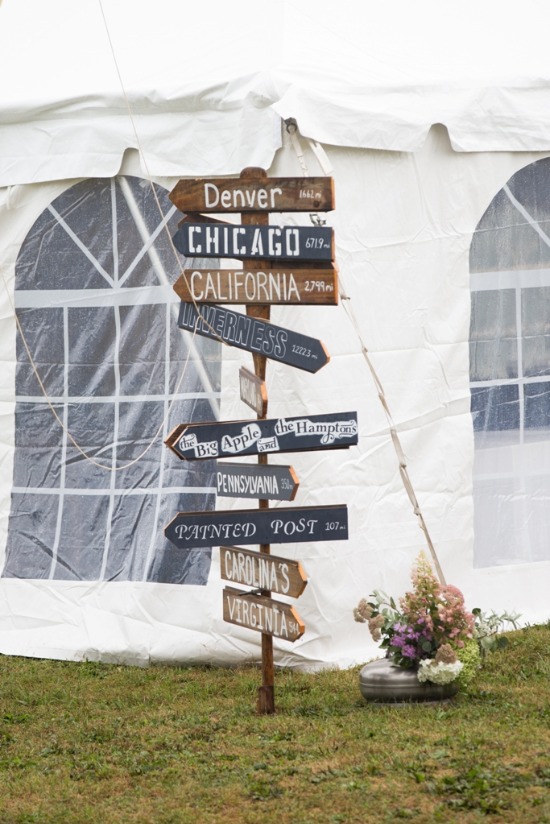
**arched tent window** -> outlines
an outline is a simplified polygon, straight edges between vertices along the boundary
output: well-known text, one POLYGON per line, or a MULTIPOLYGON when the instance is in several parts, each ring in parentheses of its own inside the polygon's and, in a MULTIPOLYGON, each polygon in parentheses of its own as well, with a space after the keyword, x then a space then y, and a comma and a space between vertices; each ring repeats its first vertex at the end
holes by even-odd
POLYGON ((179 271, 170 238, 180 217, 162 189, 136 177, 122 177, 84 181, 63 192, 39 217, 23 242, 16 265, 15 298, 17 315, 45 392, 41 388, 20 334, 17 341, 16 404, 16 442, 12 499, 4 577, 80 580, 143 581, 206 584, 210 563, 209 550, 178 551, 165 540, 162 527, 179 511, 214 507, 213 463, 183 464, 164 446, 163 439, 176 423, 214 419, 218 409, 220 372, 217 344, 182 333, 177 326, 177 303, 171 285, 179 271))
POLYGON ((550 159, 542 159, 517 172, 497 194, 477 226, 470 252, 472 303, 470 338, 470 373, 475 444, 474 493, 475 519, 475 564, 480 567, 550 560, 550 159))

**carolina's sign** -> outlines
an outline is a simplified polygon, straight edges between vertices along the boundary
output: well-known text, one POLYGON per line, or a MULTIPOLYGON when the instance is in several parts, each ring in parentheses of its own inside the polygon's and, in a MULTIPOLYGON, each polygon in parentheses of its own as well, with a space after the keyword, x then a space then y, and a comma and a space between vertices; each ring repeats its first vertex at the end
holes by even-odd
POLYGON ((333 240, 333 229, 326 227, 308 227, 236 225, 211 221, 198 223, 185 221, 181 224, 173 238, 176 247, 185 257, 202 257, 262 259, 300 261, 332 261, 334 257, 333 240))
POLYGON ((268 401, 267 396, 267 389, 264 381, 244 367, 239 368, 240 399, 252 409, 253 409, 260 418, 264 418, 266 414, 268 401))
POLYGON ((305 626, 293 606, 264 596, 245 593, 227 586, 223 591, 223 615, 224 621, 245 627, 292 642, 296 641, 305 632, 305 626))
POLYGON ((312 338, 275 325, 267 321, 251 317, 220 306, 203 304, 198 311, 193 304, 181 302, 178 320, 179 327, 199 334, 295 367, 312 373, 316 372, 329 362, 330 358, 322 342, 312 338))
POLYGON ((173 288, 183 301, 190 302, 253 304, 271 305, 275 304, 334 305, 338 304, 337 273, 334 268, 289 268, 287 269, 223 269, 205 270, 185 269, 173 288))
POLYGON ((220 570, 221 578, 237 584, 273 592, 290 597, 299 597, 307 585, 307 580, 300 562, 237 547, 229 547, 221 546, 220 551, 220 570))
POLYGON ((175 427, 165 442, 182 459, 195 460, 277 452, 292 452, 313 450, 346 448, 358 443, 358 430, 357 415, 354 411, 330 414, 292 417, 251 421, 236 421, 190 424, 181 424, 175 427))
POLYGON ((263 500, 276 500, 289 501, 293 500, 298 489, 299 483, 292 467, 288 466, 251 464, 219 463, 216 472, 217 495, 223 497, 232 497, 253 498, 263 500))
POLYGON ((177 514, 164 530, 166 538, 178 548, 196 548, 238 544, 257 545, 304 542, 348 540, 348 522, 347 505, 333 505, 311 507, 241 510, 203 512, 182 512, 177 514))
POLYGON ((237 213, 253 211, 267 212, 320 211, 329 211, 334 209, 334 192, 333 179, 328 177, 268 178, 264 170, 256 179, 250 179, 246 172, 239 178, 210 178, 181 179, 168 196, 181 212, 200 212, 237 213))

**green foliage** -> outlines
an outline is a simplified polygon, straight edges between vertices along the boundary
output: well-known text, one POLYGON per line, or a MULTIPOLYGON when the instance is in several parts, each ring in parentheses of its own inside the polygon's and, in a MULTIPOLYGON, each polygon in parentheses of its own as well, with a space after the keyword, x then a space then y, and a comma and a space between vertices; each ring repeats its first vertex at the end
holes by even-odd
POLYGON ((275 680, 276 716, 256 716, 255 705, 261 678, 259 668, 171 667, 132 668, 94 663, 75 664, 0 656, 0 824, 90 824, 107 820, 110 824, 273 824, 361 824, 368 819, 387 824, 403 819, 424 822, 520 821, 524 824, 550 823, 550 681, 548 677, 549 625, 508 632, 508 647, 496 646, 466 690, 449 703, 396 706, 364 702, 358 689, 358 669, 312 673, 277 671, 275 680))
POLYGON ((501 614, 493 612, 482 612, 480 608, 475 608, 471 611, 474 617, 474 635, 479 645, 482 656, 496 649, 503 649, 508 643, 508 639, 502 633, 508 624, 515 630, 518 626, 519 614, 505 612, 501 614))

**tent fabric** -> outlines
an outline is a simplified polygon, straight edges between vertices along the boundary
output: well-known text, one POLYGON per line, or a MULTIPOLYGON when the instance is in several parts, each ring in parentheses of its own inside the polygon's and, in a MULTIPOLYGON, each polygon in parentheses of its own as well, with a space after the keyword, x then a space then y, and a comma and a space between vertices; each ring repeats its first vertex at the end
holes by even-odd
MULTIPOLYGON (((488 527, 481 534, 492 546, 481 551, 475 541, 474 459, 478 460, 470 402, 470 286, 485 267, 469 255, 477 226, 514 175, 544 159, 550 148, 548 73, 539 5, 495 3, 318 3, 283 0, 267 18, 251 0, 195 6, 161 0, 153 10, 141 3, 5 0, 0 8, 0 64, 10 80, 0 94, 0 360, 0 433, 0 652, 71 659, 87 658, 141 664, 158 661, 235 663, 259 658, 259 634, 223 621, 219 550, 186 565, 176 551, 158 545, 143 490, 153 486, 159 529, 182 507, 190 490, 175 456, 163 454, 150 419, 130 414, 139 381, 153 388, 157 404, 170 403, 174 376, 190 348, 166 319, 178 309, 171 286, 185 261, 151 240, 160 222, 178 222, 164 196, 181 177, 238 174, 245 166, 264 166, 272 176, 322 175, 317 140, 336 183, 336 210, 325 217, 334 229, 342 299, 338 306, 274 306, 271 317, 277 324, 323 340, 332 359, 317 375, 269 362, 267 376, 270 417, 358 411, 359 445, 351 449, 293 455, 291 461, 301 482, 294 506, 348 504, 349 541, 289 544, 279 553, 302 562, 310 581, 295 606, 307 629, 297 642, 275 641, 276 663, 298 667, 349 666, 376 654, 376 648, 351 616, 356 602, 377 587, 397 596, 407 589, 411 565, 425 542, 401 479, 389 425, 362 351, 366 347, 381 381, 419 502, 447 580, 463 589, 469 607, 520 611, 524 621, 547 620, 548 557, 498 556, 498 539, 488 527), (64 444, 28 368, 15 321, 16 311, 53 401, 93 455, 134 457, 133 436, 156 451, 124 484, 101 478, 64 444), (104 531, 93 550, 101 562, 91 565, 78 538, 78 517, 89 532, 95 515, 112 524, 113 554, 104 531), (78 507, 64 521, 60 490, 83 491, 105 493, 104 509, 78 507), (154 182, 164 205, 153 227, 146 202, 154 182), (98 340, 71 331, 70 317, 92 320, 98 340), (138 515, 148 527, 147 543, 130 529, 138 515), (284 124, 288 117, 299 124, 298 147, 284 124), (134 282, 116 283, 139 257, 134 282), (35 549, 47 563, 33 567, 28 558, 35 549), (34 506, 46 481, 50 498, 34 506), (109 419, 88 412, 101 404, 109 419), (108 393, 110 374, 118 391, 108 393), (156 366, 151 351, 163 351, 156 366), (167 387, 158 388, 162 368, 167 387)), ((238 395, 238 370, 252 365, 249 353, 214 345, 193 359, 195 385, 174 413, 235 420, 248 415, 238 395), (206 372, 214 382, 208 389, 198 376, 206 372)), ((193 481, 198 509, 213 502, 209 475, 193 481)), ((273 217, 287 224, 311 223, 308 213, 273 217)), ((244 508, 242 500, 224 501, 223 508, 244 508)), ((538 519, 543 530, 545 485, 538 519)), ((506 508, 510 494, 492 498, 506 508)))
POLYGON ((5 82, 0 97, 0 186, 73 178, 115 175, 126 147, 142 148, 151 176, 233 174, 248 165, 269 166, 280 143, 279 118, 297 117, 303 134, 328 145, 410 152, 421 147, 432 124, 445 124, 455 151, 537 151, 550 149, 550 89, 544 25, 539 24, 542 9, 535 0, 518 5, 496 1, 412 4, 399 0, 384 4, 346 0, 338 4, 308 0, 283 0, 268 17, 250 0, 211 3, 207 20, 201 6, 160 0, 153 11, 145 5, 111 0, 54 0, 46 10, 40 0, 4 0, 0 15, 0 64, 5 82))

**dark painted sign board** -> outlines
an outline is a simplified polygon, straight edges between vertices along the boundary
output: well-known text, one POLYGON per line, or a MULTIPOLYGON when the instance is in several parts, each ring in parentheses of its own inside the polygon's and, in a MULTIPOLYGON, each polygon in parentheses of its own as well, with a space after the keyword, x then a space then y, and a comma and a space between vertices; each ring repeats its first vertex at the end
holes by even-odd
POLYGON ((331 505, 308 507, 281 507, 269 509, 186 512, 179 512, 165 528, 164 533, 167 539, 178 548, 196 548, 238 544, 253 545, 306 542, 348 540, 348 514, 346 505, 331 505))
POLYGON ((197 258, 268 259, 274 261, 322 261, 329 262, 334 259, 334 243, 333 230, 327 227, 311 226, 276 226, 238 225, 212 221, 198 222, 183 221, 173 237, 175 248, 187 258, 197 258))
POLYGON ((221 341, 233 346, 312 373, 317 372, 328 363, 330 357, 321 341, 281 327, 264 320, 239 313, 221 306, 205 304, 201 305, 199 310, 191 303, 181 302, 178 320, 179 327, 206 337, 221 341))
POLYGON ((357 412, 343 412, 329 414, 268 419, 186 424, 177 425, 164 442, 181 458, 187 460, 197 460, 259 454, 347 448, 358 443, 357 412))
POLYGON ((256 175, 252 180, 245 171, 239 178, 200 178, 180 180, 168 196, 181 212, 209 212, 220 213, 265 212, 328 211, 334 209, 334 188, 333 179, 329 177, 268 178, 266 171, 255 169, 256 175))
POLYGON ((231 587, 226 587, 223 591, 223 616, 225 621, 231 623, 288 641, 293 642, 302 636, 305 630, 305 626, 293 606, 264 596, 244 593, 231 587))
POLYGON ((299 597, 307 585, 307 579, 300 562, 252 550, 247 550, 241 547, 231 547, 221 546, 220 551, 220 574, 222 578, 240 586, 247 586, 256 589, 269 591, 289 597, 299 597))
POLYGON ((300 484, 291 466, 251 464, 241 464, 225 462, 218 464, 216 474, 217 496, 228 497, 252 498, 260 500, 270 500, 293 501, 300 484))

